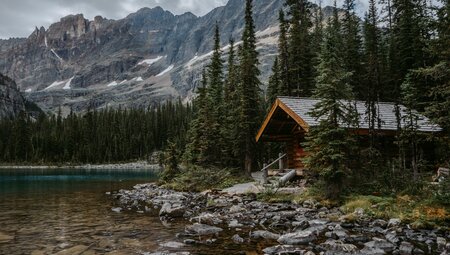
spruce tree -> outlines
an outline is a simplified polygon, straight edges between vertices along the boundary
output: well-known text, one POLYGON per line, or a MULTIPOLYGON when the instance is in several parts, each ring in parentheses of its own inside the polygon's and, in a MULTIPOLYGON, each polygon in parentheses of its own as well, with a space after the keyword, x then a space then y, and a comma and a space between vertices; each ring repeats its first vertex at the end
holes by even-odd
POLYGON ((310 3, 305 0, 287 0, 286 3, 289 7, 289 13, 291 17, 290 21, 289 42, 289 74, 290 84, 295 86, 293 95, 306 97, 311 96, 314 82, 314 73, 311 64, 313 61, 313 56, 311 44, 311 34, 310 29, 312 25, 310 17, 310 3))
POLYGON ((319 121, 318 127, 312 127, 307 137, 306 148, 309 153, 306 162, 311 169, 317 171, 325 182, 327 196, 331 198, 338 198, 343 187, 343 182, 349 171, 349 167, 348 162, 352 148, 353 140, 347 127, 355 125, 355 112, 353 106, 349 101, 352 97, 352 93, 349 81, 351 73, 346 71, 343 62, 342 58, 339 53, 342 46, 342 42, 339 31, 339 22, 336 15, 326 28, 324 41, 321 46, 320 62, 317 68, 319 74, 316 80, 316 87, 314 91, 314 95, 319 101, 314 107, 310 114, 319 121))
POLYGON ((256 146, 254 138, 259 123, 260 109, 260 101, 259 97, 260 87, 259 88, 260 82, 258 77, 260 73, 258 66, 258 53, 256 50, 256 45, 255 28, 252 13, 252 0, 246 0, 245 17, 245 25, 242 38, 243 43, 240 52, 240 98, 240 129, 239 140, 243 142, 243 149, 245 157, 244 164, 247 175, 250 175, 252 170, 256 154, 256 146))
POLYGON ((278 57, 276 57, 274 61, 274 63, 272 67, 272 74, 269 79, 269 82, 267 92, 267 102, 268 107, 271 107, 278 95, 280 95, 279 91, 281 91, 282 83, 280 68, 278 62, 278 57))
POLYGON ((374 149, 374 142, 376 129, 380 123, 377 108, 380 96, 381 85, 380 54, 380 32, 378 26, 379 21, 378 20, 376 4, 374 0, 369 0, 369 11, 366 15, 364 22, 364 29, 365 57, 365 78, 364 76, 365 89, 360 91, 365 102, 367 121, 369 125, 370 150, 374 149))
POLYGON ((289 64, 289 49, 288 40, 287 33, 288 35, 289 24, 285 17, 284 11, 280 9, 279 14, 279 28, 280 30, 278 44, 278 61, 279 69, 280 85, 278 95, 283 96, 292 96, 292 91, 291 82, 289 78, 290 73, 289 64))
MULTIPOLYGON (((348 72, 352 72, 352 77, 350 81, 351 86, 355 92, 363 90, 363 84, 362 77, 363 71, 361 67, 362 65, 361 46, 362 42, 361 42, 359 18, 355 12, 355 0, 345 0, 343 8, 344 10, 344 16, 342 22, 342 35, 344 42, 345 47, 343 48, 344 52, 344 60, 345 67, 348 72)), ((357 94, 358 98, 362 100, 362 96, 357 94)))
POLYGON ((221 129, 223 122, 223 113, 224 109, 223 94, 224 94, 223 87, 223 63, 221 57, 222 54, 220 46, 220 33, 218 24, 216 24, 215 29, 213 54, 211 61, 207 69, 209 85, 207 96, 208 108, 210 112, 209 128, 204 130, 205 135, 204 139, 209 139, 209 142, 213 142, 215 146, 210 146, 208 151, 204 151, 205 157, 209 158, 210 164, 219 165, 221 161, 221 152, 225 142, 221 134, 221 129))
POLYGON ((228 54, 228 71, 225 83, 224 94, 224 112, 222 128, 222 136, 225 142, 222 149, 223 161, 227 167, 239 167, 241 162, 239 162, 240 143, 238 141, 239 124, 238 126, 240 115, 239 109, 240 103, 239 84, 239 69, 237 65, 235 48, 233 39, 230 39, 230 46, 228 54))

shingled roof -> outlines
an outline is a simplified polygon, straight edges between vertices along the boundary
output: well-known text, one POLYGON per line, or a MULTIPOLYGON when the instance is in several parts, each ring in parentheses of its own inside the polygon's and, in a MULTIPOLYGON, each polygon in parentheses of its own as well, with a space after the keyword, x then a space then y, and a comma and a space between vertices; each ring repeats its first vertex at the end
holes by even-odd
MULTIPOLYGON (((260 138, 265 128, 269 123, 274 113, 280 109, 287 113, 290 117, 296 121, 298 125, 302 127, 308 132, 309 127, 313 127, 319 125, 320 119, 319 120, 311 116, 310 113, 319 99, 292 97, 278 97, 262 126, 258 133, 257 140, 260 138)), ((397 131, 397 120, 395 112, 395 103, 379 102, 377 110, 381 124, 380 130, 385 131, 397 131)), ((368 129, 369 125, 366 113, 366 107, 365 102, 361 101, 350 102, 355 105, 359 116, 359 124, 358 129, 368 129)), ((419 118, 417 123, 418 127, 418 131, 425 132, 438 132, 442 129, 437 125, 431 123, 428 118, 418 113, 419 118)), ((400 105, 401 117, 406 116, 406 107, 400 105)), ((401 127, 405 127, 407 125, 406 121, 402 118, 401 123, 401 127)))

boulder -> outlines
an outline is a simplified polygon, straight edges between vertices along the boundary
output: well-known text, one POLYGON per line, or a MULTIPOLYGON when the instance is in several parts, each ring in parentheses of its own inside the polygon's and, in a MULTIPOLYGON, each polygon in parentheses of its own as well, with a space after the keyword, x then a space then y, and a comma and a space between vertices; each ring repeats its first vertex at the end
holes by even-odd
POLYGON ((388 227, 396 227, 400 225, 401 221, 401 220, 397 218, 393 218, 389 220, 387 226, 388 227))
POLYGON ((392 243, 397 245, 400 240, 395 231, 391 231, 389 232, 385 235, 386 240, 387 240, 392 243))
POLYGON ((160 244, 161 247, 169 248, 173 248, 178 249, 183 247, 186 245, 183 243, 171 241, 168 242, 160 244))
POLYGON ((279 236, 281 235, 277 234, 267 231, 262 230, 258 230, 251 233, 251 238, 257 239, 259 238, 271 240, 276 240, 281 237, 279 236))
POLYGON ((179 204, 172 204, 167 202, 165 203, 164 203, 160 210, 159 214, 160 218, 162 216, 166 216, 174 218, 181 217, 183 216, 187 208, 179 204))
POLYGON ((224 230, 221 228, 208 225, 204 224, 196 223, 195 224, 186 226, 185 229, 186 232, 190 234, 200 235, 211 235, 216 234, 224 230))
POLYGON ((358 250, 356 246, 352 244, 345 243, 339 240, 334 240, 330 239, 319 245, 321 246, 320 247, 324 249, 326 251, 325 254, 330 255, 335 254, 346 253, 350 254, 352 253, 356 253, 358 250))
POLYGON ((264 254, 271 255, 275 255, 294 254, 298 254, 302 255, 305 254, 305 250, 303 250, 297 247, 290 245, 276 245, 278 246, 274 246, 263 249, 264 254))
POLYGON ((370 224, 371 227, 377 227, 386 228, 386 227, 388 224, 389 223, 384 220, 381 219, 377 219, 372 222, 370 224))
POLYGON ((233 242, 239 244, 239 243, 243 243, 244 241, 244 239, 237 234, 236 234, 234 235, 233 235, 231 239, 232 239, 233 242))
POLYGON ((372 241, 365 243, 364 246, 370 249, 378 250, 378 249, 382 250, 387 253, 389 253, 393 251, 395 247, 394 245, 386 240, 374 237, 372 240, 372 241))
POLYGON ((399 251, 400 255, 409 255, 413 254, 414 247, 411 243, 407 242, 402 242, 399 248, 399 251))
POLYGON ((277 241, 282 244, 296 245, 307 244, 317 239, 316 235, 312 232, 314 231, 302 230, 304 231, 300 231, 292 233, 285 234, 279 237, 277 241))

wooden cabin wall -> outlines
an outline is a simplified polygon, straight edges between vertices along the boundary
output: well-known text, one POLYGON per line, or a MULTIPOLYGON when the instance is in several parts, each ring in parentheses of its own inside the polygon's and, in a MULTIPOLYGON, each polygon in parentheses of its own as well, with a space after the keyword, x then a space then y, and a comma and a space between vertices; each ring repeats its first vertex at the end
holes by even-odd
POLYGON ((287 144, 286 148, 287 150, 287 168, 290 169, 303 169, 304 167, 302 160, 306 155, 306 153, 300 143, 304 140, 303 139, 299 137, 293 137, 287 144))

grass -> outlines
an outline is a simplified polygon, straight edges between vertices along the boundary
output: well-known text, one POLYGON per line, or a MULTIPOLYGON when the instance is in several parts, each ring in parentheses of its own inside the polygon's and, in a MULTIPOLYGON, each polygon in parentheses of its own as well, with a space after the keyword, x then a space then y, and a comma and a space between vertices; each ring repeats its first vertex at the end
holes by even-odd
POLYGON ((437 203, 432 199, 425 199, 419 196, 399 195, 390 197, 353 195, 346 197, 341 209, 346 214, 344 218, 348 218, 350 221, 354 215, 352 215, 356 208, 361 208, 364 210, 365 214, 373 218, 383 218, 381 219, 399 218, 404 223, 410 224, 414 228, 431 228, 440 227, 449 229, 450 223, 450 212, 448 206, 437 203))
MULTIPOLYGON (((341 211, 345 214, 342 218, 348 222, 353 222, 358 221, 359 216, 353 212, 358 208, 362 208, 365 215, 374 219, 379 218, 387 220, 394 218, 398 218, 404 223, 409 224, 413 228, 419 229, 428 228, 437 228, 450 229, 450 207, 447 200, 436 199, 432 192, 424 190, 421 195, 411 195, 400 193, 396 195, 388 196, 364 195, 352 194, 342 198, 338 201, 326 199, 321 189, 322 185, 319 183, 309 188, 304 192, 300 194, 285 194, 274 192, 269 190, 258 195, 258 199, 267 202, 290 202, 300 204, 309 199, 313 199, 320 202, 321 206, 330 207, 340 207, 341 211)), ((339 219, 329 219, 333 221, 339 219)))
POLYGON ((179 191, 187 191, 200 192, 205 190, 214 189, 221 189, 225 188, 230 187, 236 184, 251 181, 243 175, 238 171, 234 169, 222 169, 211 167, 211 168, 195 166, 189 166, 180 172, 176 177, 169 181, 162 184, 166 187, 179 191))

